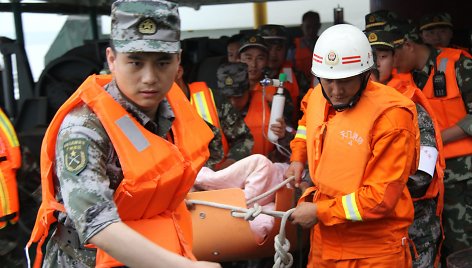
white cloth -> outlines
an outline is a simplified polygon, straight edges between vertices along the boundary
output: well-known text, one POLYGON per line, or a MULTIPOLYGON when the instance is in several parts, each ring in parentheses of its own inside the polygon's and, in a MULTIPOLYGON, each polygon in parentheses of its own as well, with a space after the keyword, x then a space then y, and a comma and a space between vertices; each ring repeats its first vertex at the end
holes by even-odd
MULTIPOLYGON (((222 170, 216 171, 203 167, 197 175, 194 185, 197 189, 206 190, 213 190, 229 188, 241 188, 245 195, 246 201, 267 191, 284 180, 284 174, 289 165, 285 163, 273 163, 266 157, 260 154, 256 154, 247 157, 236 162, 230 166, 222 170)), ((253 220, 249 222, 252 231, 258 243, 262 242, 271 231, 274 224, 274 218, 267 215, 261 214, 253 220)), ((267 209, 275 209, 275 194, 272 194, 256 202, 267 209)))

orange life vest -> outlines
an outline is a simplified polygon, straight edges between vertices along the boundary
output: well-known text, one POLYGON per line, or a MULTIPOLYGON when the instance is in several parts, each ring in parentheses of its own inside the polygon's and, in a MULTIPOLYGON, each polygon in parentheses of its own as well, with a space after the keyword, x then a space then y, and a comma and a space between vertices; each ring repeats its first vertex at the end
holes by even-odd
MULTIPOLYGON (((436 115, 440 129, 443 130, 455 125, 467 115, 466 109, 461 92, 456 81, 455 68, 455 64, 459 59, 462 54, 461 50, 446 48, 442 48, 440 53, 436 58, 438 71, 445 72, 447 95, 443 97, 437 97, 434 95, 433 82, 434 71, 432 71, 427 82, 422 91, 428 100, 436 115)), ((446 159, 458 157, 472 154, 472 137, 468 136, 461 139, 444 145, 444 156, 446 159)))
POLYGON ((211 124, 219 129, 221 134, 224 157, 220 163, 226 159, 229 149, 228 141, 221 127, 220 120, 218 116, 217 110, 212 91, 208 87, 205 82, 194 82, 189 85, 190 94, 190 98, 191 103, 195 108, 200 116, 207 122, 211 124))
MULTIPOLYGON (((171 251, 189 258, 194 258, 191 249, 192 233, 190 216, 184 203, 184 198, 193 184, 196 174, 209 156, 208 144, 213 136, 212 132, 198 115, 175 83, 167 94, 167 98, 175 114, 172 129, 174 144, 148 131, 139 123, 102 88, 112 80, 111 76, 103 76, 91 75, 57 112, 46 133, 42 144, 41 157, 41 169, 43 193, 42 202, 28 246, 39 241, 35 266, 39 267, 42 255, 40 248, 47 236, 51 224, 57 220, 52 213, 56 211, 66 212, 63 205, 56 201, 53 178, 57 135, 61 124, 66 115, 76 106, 84 103, 96 114, 103 125, 117 153, 123 171, 124 177, 114 194, 114 198, 120 217, 124 223, 153 242, 171 251)), ((101 250, 97 248, 96 267, 107 267, 123 265, 101 250)))
POLYGON ((15 131, 10 121, 1 108, 0 111, 0 229, 4 228, 9 221, 12 224, 17 222, 19 218, 19 206, 18 191, 16 177, 16 171, 21 167, 21 154, 19 142, 15 131))
MULTIPOLYGON (((359 101, 353 109, 349 109, 336 115, 328 120, 329 104, 323 96, 319 86, 313 90, 308 99, 309 104, 305 111, 306 123, 306 136, 307 152, 310 174, 315 186, 318 190, 313 201, 315 202, 343 196, 343 205, 345 196, 351 197, 363 184, 363 180, 368 174, 367 165, 372 156, 371 140, 373 127, 376 121, 384 112, 393 107, 401 107, 409 110, 417 123, 415 104, 393 89, 377 83, 369 82, 359 101), (340 154, 345 161, 340 165, 340 154)), ((413 207, 408 190, 405 186, 403 191, 390 215, 376 220, 355 222, 361 219, 357 208, 344 205, 344 211, 348 208, 353 220, 340 224, 329 226, 321 224, 316 225, 314 235, 320 231, 323 245, 323 258, 334 259, 354 259, 392 253, 400 251, 402 238, 407 236, 409 226, 413 219, 413 207), (343 248, 334 250, 335 246, 341 244, 343 248)), ((417 139, 417 156, 419 147, 419 139, 417 139)), ((416 170, 417 162, 410 170, 416 170)))
POLYGON ((432 121, 435 132, 436 146, 437 146, 438 154, 435 167, 435 173, 428 189, 424 196, 419 198, 414 198, 413 201, 425 199, 429 199, 438 197, 438 207, 436 212, 438 216, 442 214, 444 189, 443 181, 445 164, 444 153, 440 129, 436 117, 435 112, 432 108, 429 102, 421 91, 414 84, 411 73, 395 73, 387 85, 396 89, 405 96, 409 98, 414 102, 420 104, 428 113, 432 121))
MULTIPOLYGON (((259 86, 253 90, 249 93, 251 94, 249 107, 247 114, 244 119, 245 122, 248 127, 249 128, 254 140, 254 143, 251 154, 262 154, 266 156, 274 149, 274 145, 266 138, 269 124, 270 116, 270 107, 268 102, 265 97, 263 101, 262 88, 259 86)), ((272 86, 267 88, 273 88, 272 86)))
POLYGON ((301 38, 300 37, 294 39, 295 50, 294 61, 294 67, 299 70, 303 72, 307 78, 311 78, 311 69, 312 65, 313 51, 310 49, 312 48, 302 47, 301 42, 301 38))

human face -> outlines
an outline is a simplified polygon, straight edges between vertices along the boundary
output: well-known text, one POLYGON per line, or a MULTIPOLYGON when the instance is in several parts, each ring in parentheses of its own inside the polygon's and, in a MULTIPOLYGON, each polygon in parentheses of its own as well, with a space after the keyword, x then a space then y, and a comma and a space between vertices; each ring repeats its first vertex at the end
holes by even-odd
POLYGON ((304 37, 310 39, 315 39, 318 33, 320 26, 318 23, 311 19, 306 19, 302 22, 301 27, 301 29, 304 37))
POLYGON ((357 75, 357 76, 347 78, 339 79, 327 79, 321 78, 321 83, 326 94, 333 105, 344 105, 348 104, 359 90, 361 85, 361 76, 357 75))
POLYGON ((240 112, 245 108, 249 100, 249 91, 245 91, 242 96, 236 96, 238 97, 233 96, 229 96, 228 99, 229 101, 236 110, 240 112))
POLYGON ((270 69, 278 71, 282 67, 285 60, 286 53, 286 49, 284 45, 280 43, 270 43, 269 45, 268 66, 270 69))
POLYGON ((429 44, 436 47, 448 47, 453 34, 452 30, 450 27, 446 26, 440 26, 421 31, 421 36, 424 43, 429 44))
POLYGON ((416 60, 414 46, 410 41, 405 41, 400 47, 396 47, 395 49, 394 56, 394 60, 393 67, 396 68, 399 73, 407 73, 412 71, 415 67, 415 62, 416 60))
POLYGON ((234 43, 229 43, 227 46, 227 56, 228 62, 239 62, 239 50, 240 46, 238 42, 232 42, 234 43))
POLYGON ((241 54, 241 62, 248 64, 248 78, 252 84, 262 79, 263 75, 263 71, 266 66, 267 68, 267 52, 260 48, 256 47, 251 47, 244 50, 241 54))
POLYGON ((393 68, 394 59, 393 52, 392 50, 378 50, 378 49, 375 51, 376 55, 376 63, 377 69, 379 73, 378 79, 380 83, 385 84, 390 80, 393 68))
POLYGON ((119 89, 123 96, 134 104, 147 115, 154 120, 158 106, 170 89, 176 76, 180 61, 180 53, 175 54, 158 52, 152 53, 121 53, 114 51, 110 48, 107 48, 106 53, 109 66, 119 89))

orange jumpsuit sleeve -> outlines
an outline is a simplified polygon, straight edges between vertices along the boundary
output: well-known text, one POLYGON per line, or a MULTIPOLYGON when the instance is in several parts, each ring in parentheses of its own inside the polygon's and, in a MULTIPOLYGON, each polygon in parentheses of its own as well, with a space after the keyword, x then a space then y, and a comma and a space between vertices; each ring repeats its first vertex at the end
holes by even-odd
POLYGON ((361 187, 354 192, 343 196, 338 196, 332 199, 327 199, 316 202, 317 206, 317 216, 319 221, 328 226, 354 220, 359 221, 365 221, 382 218, 390 214, 395 208, 399 199, 402 195, 414 161, 416 143, 414 125, 411 113, 405 109, 399 108, 392 108, 381 115, 374 126, 371 143, 372 153, 371 159, 367 163, 361 187))
POLYGON ((308 100, 313 90, 311 87, 307 93, 302 100, 300 104, 300 108, 303 113, 302 118, 298 121, 297 132, 294 139, 290 142, 290 146, 292 153, 290 159, 291 162, 296 161, 304 163, 307 161, 306 135, 306 118, 305 111, 308 104, 308 100))

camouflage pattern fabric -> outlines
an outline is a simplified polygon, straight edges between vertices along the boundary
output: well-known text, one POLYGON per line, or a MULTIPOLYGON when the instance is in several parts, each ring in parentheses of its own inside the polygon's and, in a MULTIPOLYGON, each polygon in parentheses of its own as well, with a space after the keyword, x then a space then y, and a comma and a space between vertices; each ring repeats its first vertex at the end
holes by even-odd
POLYGON ((440 26, 447 26, 452 28, 453 27, 451 15, 445 12, 439 12, 437 13, 429 14, 424 16, 420 18, 419 27, 420 31, 440 26))
MULTIPOLYGON (((224 96, 215 92, 213 92, 214 99, 218 116, 220 120, 221 128, 228 142, 229 147, 229 151, 227 155, 227 159, 233 159, 237 161, 250 155, 254 142, 254 141, 249 129, 245 123, 243 118, 240 113, 237 112, 224 96)), ((209 144, 210 157, 204 166, 212 168, 223 159, 224 154, 222 146, 221 135, 219 129, 207 122, 215 136, 209 144)))
POLYGON ((178 5, 173 2, 161 0, 120 0, 112 3, 111 22, 111 39, 117 52, 155 52, 180 53, 180 21, 178 9, 178 5))
MULTIPOLYGON (((121 167, 116 153, 110 140, 96 115, 87 106, 83 105, 75 108, 68 114, 61 125, 56 146, 56 164, 55 171, 57 175, 58 183, 56 183, 57 200, 63 203, 68 213, 59 213, 58 221, 64 225, 76 230, 81 244, 87 243, 91 237, 112 223, 120 221, 116 206, 113 199, 113 194, 123 178, 121 167), (64 147, 72 146, 73 142, 78 150, 86 156, 75 159, 78 163, 71 165, 72 160, 71 155, 64 147), (86 165, 82 168, 74 169, 82 164, 86 165), (71 159, 67 163, 65 159, 71 159)), ((73 248, 66 246, 58 240, 54 230, 52 237, 48 242, 43 267, 95 267, 95 250, 80 248, 73 248)), ((140 122, 146 129, 163 137, 169 130, 174 116, 169 104, 166 100, 162 101, 158 109, 157 123, 153 121, 131 103, 122 97, 114 80, 105 87, 112 97, 140 122)))
POLYGON ((445 258, 452 253, 462 249, 472 247, 472 155, 450 159, 446 159, 445 180, 444 184, 445 188, 443 218, 443 223, 445 234, 445 240, 443 244, 443 257, 445 258))
POLYGON ((247 63, 224 63, 218 67, 216 75, 217 79, 218 93, 219 93, 226 97, 237 97, 242 96, 244 92, 249 90, 248 69, 247 63))
MULTIPOLYGON (((435 199, 427 199, 414 202, 415 217, 413 222, 409 229, 409 235, 415 245, 418 255, 417 259, 412 251, 413 267, 418 268, 424 268, 433 267, 434 262, 438 249, 438 244, 441 234, 440 223, 440 219, 436 214, 437 203, 435 199)), ((416 105, 418 116, 418 124, 420 132, 420 145, 425 146, 436 147, 435 132, 431 118, 425 109, 420 104, 416 105)), ((420 197, 425 194, 432 180, 431 175, 419 170, 415 174, 415 179, 410 178, 407 183, 407 187, 412 197, 420 197)))

